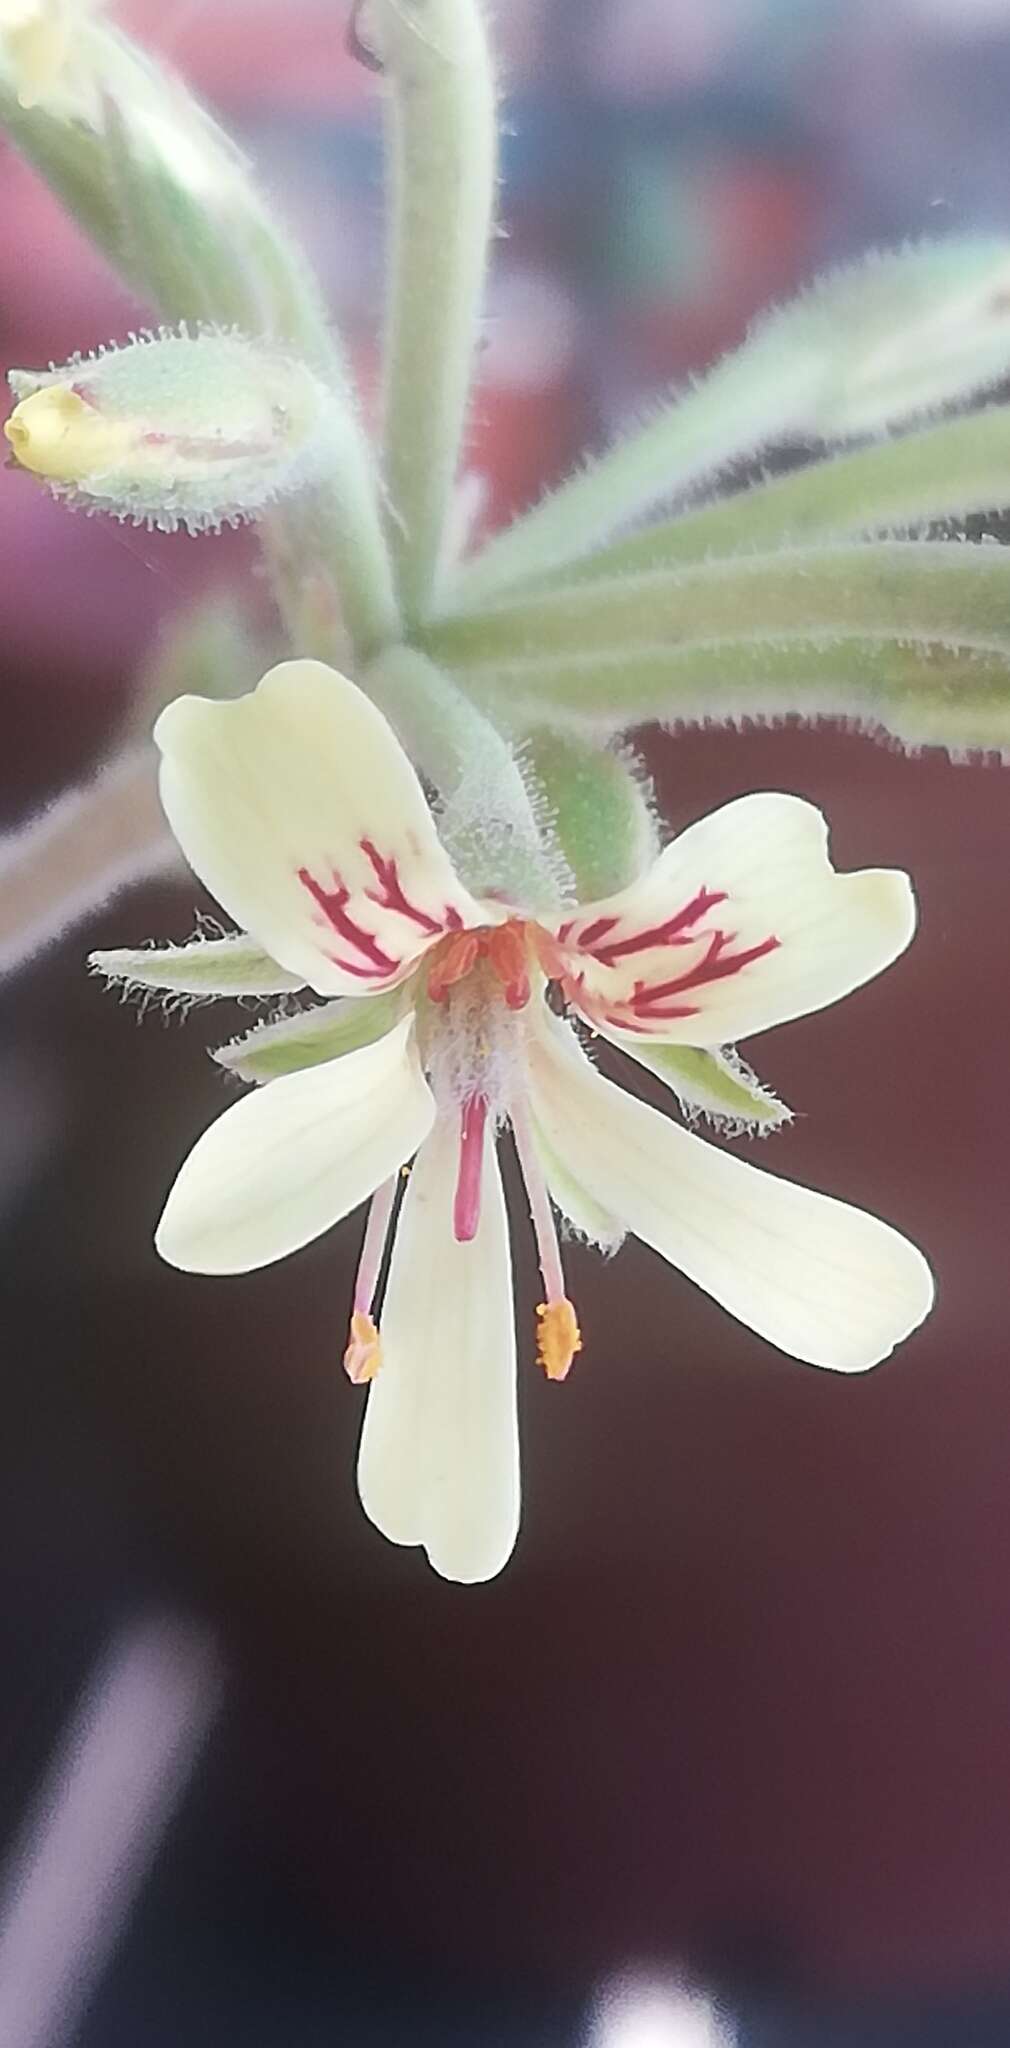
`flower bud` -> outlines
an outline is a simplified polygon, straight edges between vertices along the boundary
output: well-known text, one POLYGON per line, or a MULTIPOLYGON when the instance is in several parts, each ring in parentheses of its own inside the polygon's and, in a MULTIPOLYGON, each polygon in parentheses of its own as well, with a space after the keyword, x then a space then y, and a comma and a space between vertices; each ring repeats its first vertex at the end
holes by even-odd
POLYGON ((17 464, 44 480, 55 494, 90 509, 170 532, 182 526, 194 534, 254 517, 276 500, 318 480, 340 457, 341 410, 328 388, 308 366, 270 346, 232 333, 163 331, 41 373, 11 371, 8 381, 19 402, 3 429, 17 464))
POLYGON ((0 62, 11 78, 19 105, 26 110, 48 102, 70 62, 79 19, 85 15, 83 0, 0 0, 0 62))
POLYGON ((966 400, 1010 375, 1010 242, 996 237, 969 237, 915 245, 893 252, 876 252, 852 265, 829 274, 755 328, 751 348, 778 360, 782 380, 797 394, 796 430, 827 441, 875 433, 966 400))

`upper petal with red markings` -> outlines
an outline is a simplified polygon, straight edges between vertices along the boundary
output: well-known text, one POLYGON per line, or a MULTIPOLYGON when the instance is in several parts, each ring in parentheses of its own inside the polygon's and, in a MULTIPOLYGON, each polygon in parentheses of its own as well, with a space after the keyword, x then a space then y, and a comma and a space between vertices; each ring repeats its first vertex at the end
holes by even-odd
POLYGON ((449 932, 496 923, 508 913, 478 902, 463 886, 442 846, 416 773, 384 717, 355 685, 322 663, 301 659, 276 666, 249 696, 225 703, 183 696, 162 713, 154 733, 162 753, 161 792, 166 815, 186 858, 217 901, 287 969, 321 994, 366 994, 397 985, 422 955, 449 932))
POLYGON ((838 875, 828 859, 826 823, 817 808, 789 794, 759 793, 733 802, 693 825, 667 848, 644 877, 624 891, 560 921, 554 930, 568 995, 588 1019, 609 1036, 651 1037, 668 1042, 708 1047, 740 1038, 825 1007, 882 971, 907 946, 915 927, 915 903, 907 876, 881 869, 838 875))

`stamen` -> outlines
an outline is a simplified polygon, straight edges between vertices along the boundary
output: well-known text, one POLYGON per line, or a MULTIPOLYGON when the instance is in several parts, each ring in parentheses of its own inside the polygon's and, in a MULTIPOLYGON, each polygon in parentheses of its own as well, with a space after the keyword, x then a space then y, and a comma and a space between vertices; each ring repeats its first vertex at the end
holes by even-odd
POLYGON ((492 969, 503 987, 507 1006, 515 1011, 523 1008, 529 1000, 531 991, 525 923, 510 919, 505 924, 491 929, 486 936, 486 950, 492 969))
POLYGON ((488 1103, 487 1097, 474 1093, 463 1103, 460 1115, 460 1146, 458 1175, 454 1201, 453 1222, 455 1239, 460 1242, 471 1242, 476 1235, 480 1219, 484 1148, 488 1103))
POLYGON ((436 1003, 444 1002, 450 988, 466 977, 476 963, 481 947, 481 940, 478 931, 466 930, 451 935, 435 948, 428 966, 427 984, 429 997, 436 1003))
POLYGON ((353 1384, 365 1384, 375 1376, 381 1365, 381 1347, 378 1329, 370 1315, 356 1310, 352 1315, 350 1334, 343 1361, 345 1371, 353 1384))
POLYGON ((509 1115, 519 1162, 527 1193, 547 1301, 538 1306, 537 1355, 549 1379, 560 1380, 566 1376, 576 1353, 583 1347, 574 1307, 567 1297, 559 1245, 550 1197, 538 1155, 528 1108, 524 1100, 510 1105, 509 1115))
POLYGON ((388 1230, 400 1178, 394 1174, 377 1189, 370 1203, 356 1278, 353 1304, 354 1312, 369 1315, 373 1304, 383 1257, 388 1230))
POLYGON ((574 1357, 582 1348, 582 1340, 573 1304, 566 1297, 548 1304, 539 1304, 536 1313, 538 1318, 537 1341, 538 1358, 548 1378, 553 1381, 560 1381, 566 1378, 574 1357))
POLYGON ((380 1274, 390 1222, 397 1193, 399 1176, 394 1175, 381 1185, 371 1200, 356 1278, 349 1340, 344 1355, 344 1368, 353 1384, 362 1384, 373 1378, 381 1363, 381 1349, 378 1331, 371 1313, 380 1274))

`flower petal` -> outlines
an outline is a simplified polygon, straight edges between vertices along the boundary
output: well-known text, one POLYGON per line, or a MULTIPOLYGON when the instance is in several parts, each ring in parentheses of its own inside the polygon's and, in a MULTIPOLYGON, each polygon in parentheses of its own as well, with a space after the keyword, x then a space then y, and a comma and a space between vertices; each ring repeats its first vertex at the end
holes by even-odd
POLYGON ((585 907, 557 927, 557 937, 571 965, 570 993, 578 1008, 609 1035, 648 1036, 669 1043, 713 1047, 817 1010, 840 998, 885 968, 908 944, 915 927, 915 904, 908 878, 898 871, 872 870, 837 875, 827 857, 827 826, 817 808, 789 794, 757 793, 733 802, 698 822, 667 847, 644 877, 617 896, 585 907))
POLYGON ((172 1188, 156 1234, 156 1248, 167 1262, 188 1272, 241 1273, 269 1264, 307 1244, 360 1204, 419 1147, 432 1125, 435 1107, 417 1056, 411 1015, 377 1042, 324 1066, 280 1078, 231 1106, 210 1126, 187 1157, 172 1188))
POLYGON ((792 1357, 839 1371, 861 1371, 880 1361, 921 1322, 933 1302, 933 1280, 923 1255, 894 1229, 870 1214, 757 1169, 685 1131, 599 1076, 582 1053, 570 1029, 545 1011, 532 1027, 528 1043, 534 1114, 563 1162, 597 1200, 613 1208, 630 1229, 749 1327, 792 1357))
POLYGON ((507 1217, 494 1145, 485 1147, 480 1223, 474 1240, 458 1243, 452 1233, 453 1192, 458 1159, 458 1137, 451 1119, 442 1119, 423 1147, 410 1177, 397 1227, 381 1327, 382 1364, 370 1386, 358 1465, 359 1492, 365 1512, 391 1542, 423 1545, 434 1569, 446 1578, 469 1583, 492 1578, 506 1564, 517 1535, 520 1499, 514 1315, 507 1217))
POLYGON ((531 1121, 536 1151, 551 1200, 571 1229, 607 1256, 611 1256, 620 1248, 625 1236, 624 1226, 611 1214, 599 1205, 566 1168, 534 1119, 531 1121))
POLYGON ((355 685, 320 662, 303 659, 278 665, 246 697, 224 702, 182 696, 161 713, 154 734, 162 753, 161 796, 170 825, 192 867, 212 894, 282 964, 320 994, 363 994, 397 985, 420 955, 448 930, 496 921, 460 884, 439 839, 418 778, 384 717, 355 685))

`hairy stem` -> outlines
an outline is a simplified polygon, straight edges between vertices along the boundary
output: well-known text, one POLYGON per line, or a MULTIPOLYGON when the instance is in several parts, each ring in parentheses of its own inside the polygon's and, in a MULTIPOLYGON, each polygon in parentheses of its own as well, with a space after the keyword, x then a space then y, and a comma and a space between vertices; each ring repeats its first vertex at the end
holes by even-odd
POLYGON ((408 619, 420 615, 428 605, 440 558, 462 436, 493 215, 496 159, 495 97, 488 44, 479 0, 374 0, 370 13, 388 83, 391 276, 388 301, 384 383, 385 475, 390 501, 390 533, 402 603, 408 619))
POLYGON ((181 871, 181 859, 158 803, 155 750, 147 744, 119 755, 85 787, 61 794, 51 806, 0 841, 0 974, 13 972, 90 913, 131 884, 154 875, 181 871))

